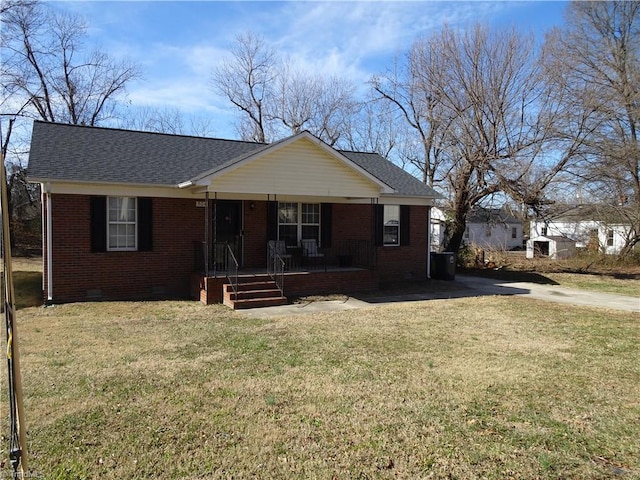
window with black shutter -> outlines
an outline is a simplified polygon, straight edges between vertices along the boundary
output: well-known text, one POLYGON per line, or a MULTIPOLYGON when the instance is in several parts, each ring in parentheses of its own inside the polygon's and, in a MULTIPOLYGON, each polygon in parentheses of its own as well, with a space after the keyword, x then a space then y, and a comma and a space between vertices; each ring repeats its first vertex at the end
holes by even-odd
POLYGON ((90 206, 91 252, 115 251, 152 251, 152 198, 145 198, 108 196, 110 197, 91 197, 90 206))
POLYGON ((410 206, 404 205, 379 205, 376 207, 375 224, 375 233, 376 245, 381 246, 406 246, 410 244, 410 206))

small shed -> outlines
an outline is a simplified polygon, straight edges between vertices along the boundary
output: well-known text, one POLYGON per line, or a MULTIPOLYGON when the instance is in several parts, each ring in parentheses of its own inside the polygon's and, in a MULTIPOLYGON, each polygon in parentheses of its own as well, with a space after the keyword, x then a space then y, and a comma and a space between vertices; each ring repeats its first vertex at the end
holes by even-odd
POLYGON ((562 236, 537 236, 527 240, 526 247, 526 257, 528 258, 547 257, 555 260, 570 258, 575 254, 576 248, 576 242, 569 238, 562 236))

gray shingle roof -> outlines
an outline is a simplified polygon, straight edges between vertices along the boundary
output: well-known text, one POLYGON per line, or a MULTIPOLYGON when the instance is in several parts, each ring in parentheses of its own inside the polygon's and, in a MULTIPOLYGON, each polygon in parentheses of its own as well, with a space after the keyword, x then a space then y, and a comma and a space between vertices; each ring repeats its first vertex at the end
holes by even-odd
MULTIPOLYGON (((217 139, 62 124, 34 121, 28 167, 29 178, 39 180, 174 186, 249 153, 264 148, 265 144, 232 140, 217 139)), ((378 154, 345 151, 341 153, 369 173, 396 190, 396 195, 432 197, 439 197, 438 193, 378 154)))
POLYGON ((479 207, 475 207, 469 214, 467 218, 467 223, 479 223, 483 224, 490 223, 519 224, 523 222, 510 212, 502 208, 495 208, 491 209, 479 207))

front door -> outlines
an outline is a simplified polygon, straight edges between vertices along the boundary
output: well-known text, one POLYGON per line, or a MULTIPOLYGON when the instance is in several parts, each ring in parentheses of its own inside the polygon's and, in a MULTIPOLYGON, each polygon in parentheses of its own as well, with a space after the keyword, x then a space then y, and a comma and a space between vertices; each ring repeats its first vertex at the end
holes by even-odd
POLYGON ((230 246, 239 264, 242 265, 242 249, 243 245, 242 230, 243 223, 242 212, 242 201, 222 200, 217 200, 215 208, 215 218, 216 216, 215 226, 216 230, 214 236, 215 240, 218 245, 228 243, 230 246))

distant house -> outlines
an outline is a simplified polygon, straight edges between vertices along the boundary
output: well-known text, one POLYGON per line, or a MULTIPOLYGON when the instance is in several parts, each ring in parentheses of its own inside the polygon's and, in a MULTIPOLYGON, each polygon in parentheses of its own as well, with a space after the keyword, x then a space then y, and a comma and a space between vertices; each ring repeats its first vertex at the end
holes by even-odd
POLYGON ((465 244, 475 246, 484 249, 507 250, 519 249, 523 248, 523 228, 522 221, 516 217, 505 208, 497 209, 491 209, 479 207, 473 209, 467 217, 466 228, 463 239, 465 244))
POLYGON ((576 248, 597 250, 607 254, 618 254, 624 246, 631 227, 627 221, 621 217, 619 209, 615 209, 606 206, 588 205, 567 205, 559 207, 545 219, 532 220, 530 224, 530 235, 531 239, 542 236, 565 237, 574 241, 576 248))
POLYGON ((431 242, 430 240, 431 251, 438 252, 442 249, 445 237, 446 221, 446 215, 443 209, 436 207, 432 207, 431 210, 430 222, 431 242))
POLYGON ((440 194, 378 154, 336 150, 306 131, 271 144, 59 124, 36 121, 33 129, 28 170, 29 180, 41 184, 43 198, 44 297, 51 303, 106 299, 193 297, 209 303, 229 300, 235 308, 268 304, 267 300, 287 301, 284 295, 303 295, 376 289, 380 282, 429 276, 429 211, 440 194))

